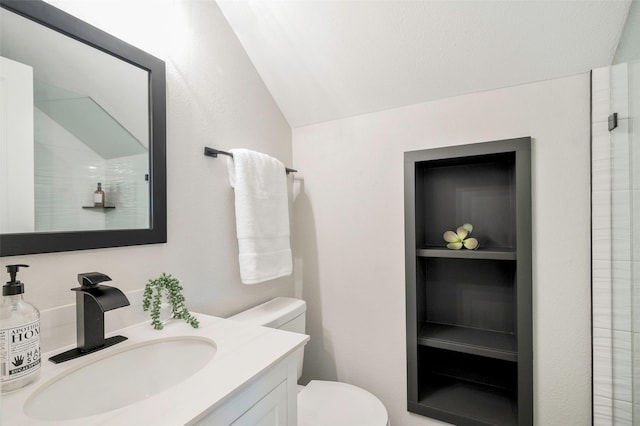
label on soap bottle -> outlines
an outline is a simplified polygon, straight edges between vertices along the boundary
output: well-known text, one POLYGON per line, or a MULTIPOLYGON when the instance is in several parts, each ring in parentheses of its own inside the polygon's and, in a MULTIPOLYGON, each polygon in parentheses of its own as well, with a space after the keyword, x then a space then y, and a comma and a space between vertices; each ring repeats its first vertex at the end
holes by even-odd
POLYGON ((39 338, 40 330, 40 322, 37 320, 30 323, 15 327, 0 330, 0 380, 4 382, 20 378, 28 375, 36 371, 40 368, 40 342, 39 338))

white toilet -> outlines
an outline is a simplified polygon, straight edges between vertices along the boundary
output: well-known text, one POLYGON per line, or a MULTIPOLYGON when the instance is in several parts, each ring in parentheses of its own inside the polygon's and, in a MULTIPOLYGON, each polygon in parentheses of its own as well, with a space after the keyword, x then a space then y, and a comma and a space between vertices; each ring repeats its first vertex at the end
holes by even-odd
MULTIPOLYGON (((389 426, 388 416, 384 405, 372 394, 358 387, 344 383, 328 381, 311 380, 307 386, 299 386, 298 399, 298 426, 389 426)), ((242 312, 231 317, 229 319, 300 333, 305 333, 305 325, 306 303, 300 299, 279 297, 272 300, 242 312)), ((302 372, 303 353, 301 350, 298 362, 298 380, 302 372)))

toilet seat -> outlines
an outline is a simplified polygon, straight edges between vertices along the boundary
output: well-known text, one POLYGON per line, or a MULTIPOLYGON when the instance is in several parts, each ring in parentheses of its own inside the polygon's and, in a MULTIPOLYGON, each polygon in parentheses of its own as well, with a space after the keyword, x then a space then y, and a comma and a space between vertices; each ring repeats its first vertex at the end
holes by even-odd
POLYGON ((298 426, 384 426, 388 425, 388 417, 384 405, 372 394, 358 387, 344 383, 328 381, 312 380, 303 390, 298 393, 298 426))

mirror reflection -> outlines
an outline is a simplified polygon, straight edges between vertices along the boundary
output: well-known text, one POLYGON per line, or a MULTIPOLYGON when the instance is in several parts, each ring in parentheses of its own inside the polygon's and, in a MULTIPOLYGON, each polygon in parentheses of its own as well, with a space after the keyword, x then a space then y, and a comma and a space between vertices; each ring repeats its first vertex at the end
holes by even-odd
POLYGON ((5 9, 0 9, 0 210, 0 234, 132 229, 146 229, 150 227, 149 149, 150 145, 149 76, 148 71, 5 9))

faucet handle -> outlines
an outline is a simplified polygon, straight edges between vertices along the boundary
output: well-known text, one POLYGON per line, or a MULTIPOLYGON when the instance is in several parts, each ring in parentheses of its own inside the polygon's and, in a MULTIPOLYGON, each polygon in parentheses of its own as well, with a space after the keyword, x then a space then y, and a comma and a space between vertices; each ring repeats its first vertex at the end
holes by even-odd
POLYGON ((78 281, 82 287, 87 288, 96 287, 99 283, 107 281, 111 281, 110 277, 104 274, 97 272, 90 272, 78 274, 78 281))

